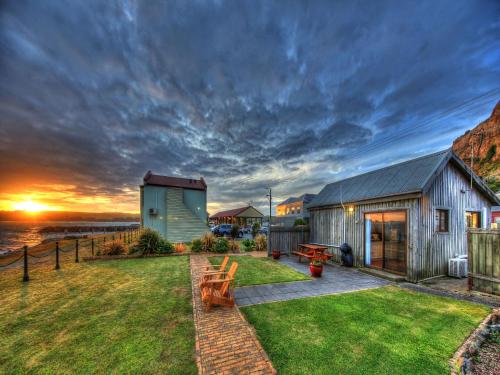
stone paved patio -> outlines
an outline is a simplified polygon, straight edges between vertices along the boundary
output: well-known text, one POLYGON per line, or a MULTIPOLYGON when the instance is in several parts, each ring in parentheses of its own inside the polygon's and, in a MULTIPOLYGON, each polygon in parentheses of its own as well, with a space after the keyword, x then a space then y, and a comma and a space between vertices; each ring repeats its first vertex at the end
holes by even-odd
MULTIPOLYGON (((324 269, 322 277, 308 281, 291 282, 243 287, 237 288, 235 292, 236 303, 240 306, 257 304, 278 301, 282 301, 312 296, 335 294, 375 288, 391 284, 389 281, 377 278, 363 273, 353 268, 347 268, 336 265, 326 265, 324 269)), ((309 267, 308 263, 298 263, 295 257, 283 257, 280 262, 305 274, 309 274, 309 267)))
POLYGON ((196 333, 196 357, 199 373, 203 375, 208 374, 275 374, 276 372, 254 333, 253 329, 244 318, 237 307, 229 308, 215 307, 208 313, 203 310, 198 286, 202 267, 209 264, 207 257, 203 255, 191 255, 190 260, 193 297, 193 310, 196 333))

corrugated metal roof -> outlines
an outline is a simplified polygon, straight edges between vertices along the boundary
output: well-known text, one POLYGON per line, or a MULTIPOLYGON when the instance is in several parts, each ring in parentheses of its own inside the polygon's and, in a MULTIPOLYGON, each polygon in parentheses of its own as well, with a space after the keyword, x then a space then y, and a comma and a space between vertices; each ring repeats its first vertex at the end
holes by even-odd
POLYGON ((421 157, 373 171, 342 180, 326 185, 313 201, 307 206, 309 208, 333 205, 339 205, 342 203, 356 202, 365 200, 412 193, 421 192, 424 188, 427 182, 435 172, 450 155, 451 150, 447 150, 421 157))
POLYGON ((289 204, 302 201, 306 204, 316 197, 316 194, 312 194, 306 193, 298 197, 290 197, 277 205, 279 206, 289 204))

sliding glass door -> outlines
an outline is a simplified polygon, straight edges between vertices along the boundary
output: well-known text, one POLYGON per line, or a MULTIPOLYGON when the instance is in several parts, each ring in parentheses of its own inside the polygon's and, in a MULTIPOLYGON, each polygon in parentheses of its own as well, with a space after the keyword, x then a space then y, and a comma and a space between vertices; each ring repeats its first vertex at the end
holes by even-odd
POLYGON ((407 235, 407 224, 406 211, 392 211, 388 212, 381 212, 365 214, 365 245, 366 249, 365 258, 365 264, 370 267, 377 268, 404 274, 406 273, 407 235))

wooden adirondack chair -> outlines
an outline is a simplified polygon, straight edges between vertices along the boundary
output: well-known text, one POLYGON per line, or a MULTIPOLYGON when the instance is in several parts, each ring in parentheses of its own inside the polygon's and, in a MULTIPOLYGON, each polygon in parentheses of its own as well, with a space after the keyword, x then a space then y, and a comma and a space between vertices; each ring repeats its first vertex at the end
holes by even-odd
POLYGON ((230 307, 234 306, 234 276, 238 267, 238 262, 233 262, 228 272, 221 275, 219 279, 211 279, 201 283, 200 287, 201 297, 203 303, 206 311, 209 311, 213 305, 230 306, 230 307))
POLYGON ((203 274, 200 279, 200 284, 208 280, 213 279, 220 279, 221 275, 225 272, 227 264, 228 264, 229 260, 229 256, 225 256, 221 264, 219 265, 212 265, 204 266, 203 269, 203 274))

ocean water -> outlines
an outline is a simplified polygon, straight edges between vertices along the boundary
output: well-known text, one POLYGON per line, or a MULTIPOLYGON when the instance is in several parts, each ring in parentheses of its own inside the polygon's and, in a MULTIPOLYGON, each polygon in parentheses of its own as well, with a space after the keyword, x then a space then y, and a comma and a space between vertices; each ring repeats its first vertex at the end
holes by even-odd
POLYGON ((0 254, 15 250, 19 250, 25 245, 30 247, 38 244, 42 242, 46 239, 51 239, 62 238, 69 235, 82 235, 89 234, 92 232, 81 232, 71 231, 71 227, 84 226, 96 227, 105 226, 126 226, 140 223, 134 222, 73 222, 65 221, 53 222, 38 222, 0 221, 0 254), (68 227, 67 231, 54 233, 39 233, 40 229, 49 226, 61 226, 68 227))

